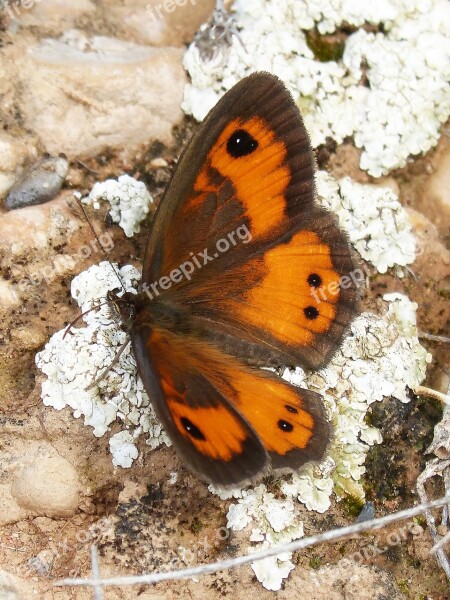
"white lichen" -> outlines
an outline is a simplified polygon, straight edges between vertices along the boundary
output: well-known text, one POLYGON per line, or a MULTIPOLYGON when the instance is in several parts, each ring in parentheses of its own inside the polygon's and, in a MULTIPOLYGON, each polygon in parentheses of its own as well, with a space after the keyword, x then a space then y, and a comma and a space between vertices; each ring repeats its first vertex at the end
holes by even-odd
POLYGON ((119 466, 125 468, 129 468, 138 456, 138 450, 134 443, 134 437, 127 431, 122 431, 111 436, 109 440, 109 446, 113 459, 112 461, 114 466, 119 466))
POLYGON ((192 82, 186 86, 183 109, 200 121, 222 95, 243 77, 257 70, 266 70, 278 75, 290 89, 301 108, 314 148, 331 138, 340 144, 348 136, 352 136, 357 147, 362 148, 360 167, 376 177, 405 165, 408 156, 425 152, 437 143, 440 127, 450 114, 450 95, 448 91, 450 76, 450 4, 444 0, 385 0, 375 3, 352 0, 336 0, 331 3, 325 0, 236 0, 233 9, 238 35, 232 37, 231 45, 223 45, 221 58, 216 52, 213 61, 205 60, 194 41, 183 58, 192 82), (335 32, 344 22, 359 28, 367 23, 383 27, 383 32, 371 33, 361 27, 347 37, 341 60, 323 62, 317 59, 308 45, 305 32, 316 27, 321 34, 335 32))
POLYGON ((117 181, 112 179, 96 183, 93 188, 88 197, 82 199, 83 203, 91 205, 98 209, 102 201, 107 201, 110 206, 109 213, 113 222, 118 223, 120 227, 124 230, 126 236, 131 237, 140 230, 140 224, 149 213, 149 207, 153 200, 151 196, 146 189, 145 184, 125 174, 119 177, 117 181))
POLYGON ((380 273, 384 273, 390 268, 396 266, 401 267, 413 263, 415 256, 416 244, 411 225, 406 212, 400 203, 396 195, 390 188, 353 182, 348 176, 337 182, 327 172, 319 171, 316 176, 317 191, 322 204, 338 216, 341 227, 346 231, 351 243, 364 260, 375 266, 380 273))
MULTIPOLYGON (((303 524, 297 517, 292 497, 281 499, 276 498, 272 493, 268 492, 266 486, 261 484, 253 488, 242 491, 241 497, 238 502, 230 507, 227 516, 227 527, 235 531, 240 531, 252 524, 250 541, 259 543, 257 548, 261 549, 277 543, 287 543, 304 536, 303 524)), ((257 578, 267 589, 275 591, 280 589, 283 580, 295 566, 291 561, 292 553, 285 553, 278 556, 252 563, 252 568, 257 578)))
POLYGON ((69 406, 76 418, 83 416, 85 424, 91 426, 95 436, 100 437, 104 435, 115 420, 123 421, 125 431, 112 437, 111 446, 115 464, 129 467, 138 453, 130 448, 138 434, 145 434, 148 443, 153 449, 162 443, 169 444, 168 438, 156 418, 141 380, 137 377, 135 361, 129 345, 121 355, 119 360, 97 384, 87 389, 112 362, 126 339, 126 335, 112 315, 110 305, 106 304, 107 291, 120 289, 119 276, 124 289, 135 292, 140 277, 138 272, 133 266, 126 266, 114 272, 108 262, 101 262, 74 278, 71 291, 82 312, 88 311, 93 307, 100 307, 87 313, 83 318, 87 326, 74 325, 67 334, 65 329, 54 334, 44 348, 36 357, 36 365, 47 376, 42 385, 41 394, 44 404, 59 410, 69 406), (133 431, 133 436, 129 433, 129 429, 133 431))

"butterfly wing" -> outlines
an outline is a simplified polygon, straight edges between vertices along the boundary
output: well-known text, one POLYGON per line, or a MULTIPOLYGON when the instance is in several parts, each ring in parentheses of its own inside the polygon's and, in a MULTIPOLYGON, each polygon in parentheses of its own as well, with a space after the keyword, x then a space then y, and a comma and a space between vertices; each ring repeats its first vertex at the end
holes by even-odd
POLYGON ((316 206, 314 198, 314 159, 299 111, 285 86, 274 76, 267 73, 256 73, 243 80, 222 98, 205 120, 181 157, 178 167, 158 210, 144 261, 143 280, 153 294, 179 306, 187 307, 211 342, 224 347, 231 353, 259 364, 276 363, 319 367, 327 362, 337 347, 348 324, 356 312, 357 290, 355 280, 349 277, 354 267, 346 237, 339 228, 332 214, 316 206))
POLYGON ((325 418, 320 396, 312 392, 292 386, 270 372, 252 368, 203 341, 164 330, 143 325, 132 330, 132 344, 141 376, 162 422, 182 458, 200 477, 222 487, 242 485, 251 481, 272 467, 279 469, 294 469, 311 460, 320 460, 330 437, 330 428, 325 418))

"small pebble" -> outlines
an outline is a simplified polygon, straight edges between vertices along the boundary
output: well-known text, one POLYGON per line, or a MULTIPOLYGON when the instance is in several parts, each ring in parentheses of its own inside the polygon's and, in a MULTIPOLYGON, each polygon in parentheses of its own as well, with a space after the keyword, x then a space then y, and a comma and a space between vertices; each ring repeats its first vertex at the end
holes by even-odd
POLYGON ((68 172, 68 161, 62 157, 54 158, 50 157, 41 160, 26 171, 20 179, 11 188, 5 201, 5 207, 10 210, 44 203, 53 199, 61 189, 68 172))
POLYGON ((150 164, 150 167, 155 169, 157 168, 168 167, 168 163, 165 159, 161 157, 157 157, 152 160, 150 164))
POLYGON ((41 576, 48 576, 52 569, 54 557, 53 553, 49 550, 43 550, 36 556, 31 558, 27 561, 27 565, 30 570, 41 576))
POLYGON ((34 516, 45 516, 51 518, 60 518, 72 516, 78 510, 80 483, 75 468, 50 445, 44 445, 34 451, 32 460, 27 464, 17 476, 11 487, 11 494, 13 498, 20 507, 28 511, 34 516))
POLYGON ((371 520, 375 517, 375 508, 373 503, 371 502, 366 502, 366 503, 363 507, 356 520, 356 523, 360 523, 371 520))

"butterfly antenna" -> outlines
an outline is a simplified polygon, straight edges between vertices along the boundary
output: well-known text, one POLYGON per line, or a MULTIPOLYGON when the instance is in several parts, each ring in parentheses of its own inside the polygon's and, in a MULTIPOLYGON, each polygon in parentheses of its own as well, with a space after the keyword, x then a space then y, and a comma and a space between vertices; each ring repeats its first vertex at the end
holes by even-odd
POLYGON ((107 304, 109 304, 109 302, 105 302, 97 306, 92 307, 86 311, 78 315, 67 327, 62 339, 64 339, 69 332, 76 323, 83 317, 87 314, 96 309, 107 304))
POLYGON ((131 340, 128 338, 122 345, 109 366, 101 372, 101 373, 89 386, 85 388, 85 391, 88 391, 98 384, 115 365, 116 365, 124 351, 130 342, 131 340))
MULTIPOLYGON (((102 307, 103 306, 108 305, 112 303, 112 301, 107 301, 95 306, 94 306, 80 314, 68 325, 62 339, 64 339, 69 332, 72 328, 79 320, 92 311, 102 307)), ((118 298, 114 299, 114 303, 118 303, 122 302, 126 303, 126 301, 118 298)))
POLYGON ((76 198, 77 203, 83 214, 85 219, 89 226, 103 254, 117 278, 123 291, 123 292, 127 292, 124 286, 121 278, 117 270, 112 263, 109 258, 108 252, 102 244, 86 211, 80 199, 76 198))

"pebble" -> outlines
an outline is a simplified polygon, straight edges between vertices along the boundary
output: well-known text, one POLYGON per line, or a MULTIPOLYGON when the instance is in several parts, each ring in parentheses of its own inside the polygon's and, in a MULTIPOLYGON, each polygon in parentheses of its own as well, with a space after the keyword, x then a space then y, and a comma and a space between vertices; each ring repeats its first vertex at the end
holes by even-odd
POLYGON ((12 496, 18 505, 32 514, 50 517, 65 517, 72 516, 78 509, 80 484, 77 473, 73 466, 53 448, 44 446, 34 452, 32 460, 22 469, 13 483, 11 489, 12 496))
POLYGON ((366 521, 371 520, 375 517, 375 508, 373 502, 368 501, 365 505, 364 505, 356 520, 356 523, 361 523, 366 521))
POLYGON ((43 576, 48 576, 51 572, 53 564, 53 560, 54 556, 50 550, 43 550, 37 555, 31 558, 27 562, 27 567, 38 575, 43 576))
POLYGON ((8 194, 5 201, 5 207, 10 210, 44 203, 53 199, 61 189, 68 172, 68 161, 62 157, 54 158, 50 157, 42 160, 35 164, 23 174, 23 176, 13 185, 8 194))
MULTIPOLYGON (((22 174, 24 169, 24 165, 31 164, 37 160, 38 154, 36 146, 36 139, 31 136, 24 133, 23 134, 11 135, 4 131, 0 131, 0 199, 4 199, 11 188, 17 180, 22 174)), ((0 61, 0 79, 4 76, 9 76, 2 70, 0 61)), ((0 86, 0 98, 2 95, 1 84, 0 86)))
POLYGON ((160 157, 157 157, 152 160, 150 164, 150 167, 154 169, 166 167, 168 167, 168 163, 167 162, 164 158, 160 157))

